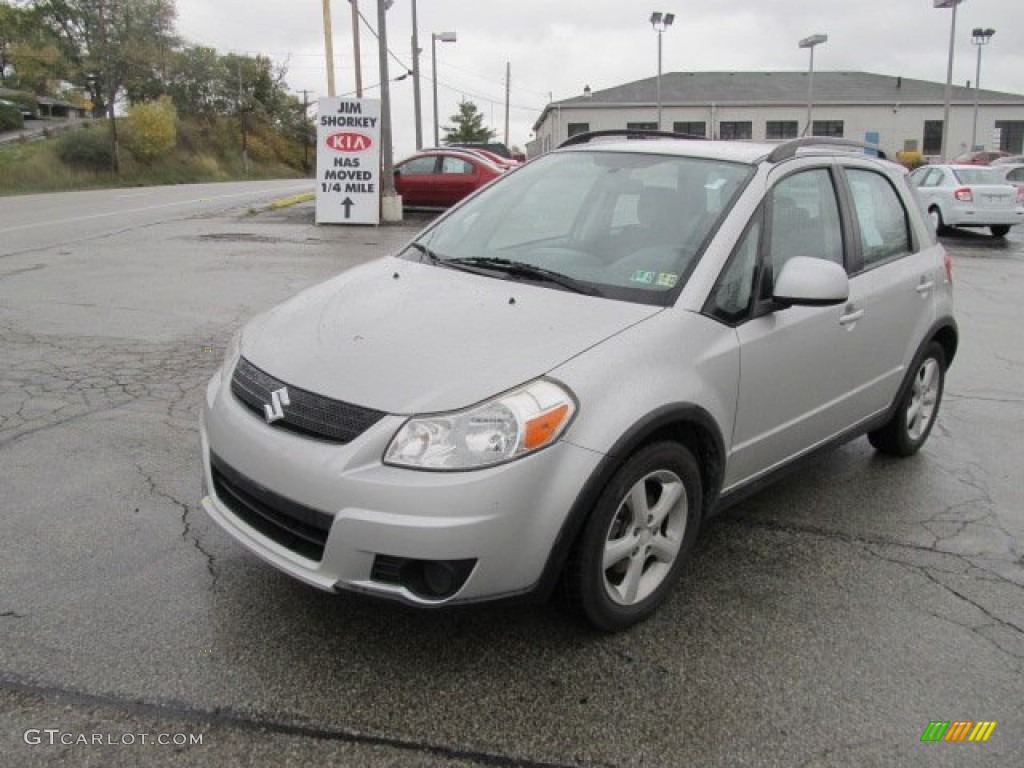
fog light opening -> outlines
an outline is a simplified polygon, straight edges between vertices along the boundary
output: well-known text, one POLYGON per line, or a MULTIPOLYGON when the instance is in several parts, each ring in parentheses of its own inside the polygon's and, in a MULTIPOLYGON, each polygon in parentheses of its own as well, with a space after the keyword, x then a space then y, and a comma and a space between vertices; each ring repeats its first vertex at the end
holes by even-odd
POLYGON ((463 587, 476 563, 476 559, 448 560, 423 560, 402 558, 386 555, 376 555, 371 578, 381 582, 399 584, 418 597, 431 600, 441 600, 453 596, 463 587))

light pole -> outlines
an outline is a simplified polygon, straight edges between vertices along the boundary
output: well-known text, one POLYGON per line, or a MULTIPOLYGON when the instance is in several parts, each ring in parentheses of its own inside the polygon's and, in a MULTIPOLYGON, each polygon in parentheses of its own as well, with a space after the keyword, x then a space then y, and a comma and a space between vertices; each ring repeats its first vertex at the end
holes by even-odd
POLYGON ((443 42, 457 42, 457 35, 455 31, 447 31, 449 32, 432 33, 431 37, 432 41, 432 70, 433 92, 433 113, 434 147, 439 146, 439 132, 438 109, 437 84, 436 43, 439 40, 443 42))
POLYGON ((674 14, 670 13, 653 12, 649 20, 653 29, 657 32, 658 44, 658 64, 656 84, 657 104, 657 129, 661 131, 662 115, 661 82, 662 66, 662 33, 674 22, 674 14))
POLYGON ((972 132, 971 147, 972 151, 978 149, 977 142, 977 129, 979 106, 980 76, 982 47, 988 44, 995 33, 994 28, 975 28, 972 33, 972 42, 977 48, 977 62, 975 84, 975 93, 972 132))
POLYGON ((416 0, 412 0, 412 35, 411 44, 412 50, 414 106, 416 149, 420 150, 423 145, 421 118, 421 100, 419 54, 417 10, 416 0))
POLYGON ((814 59, 814 48, 818 45, 827 42, 828 36, 824 34, 814 34, 799 41, 798 47, 809 49, 810 54, 808 74, 809 78, 808 83, 808 96, 806 124, 802 135, 806 136, 811 133, 812 119, 813 95, 814 59))
POLYGON ((947 76, 944 101, 944 114, 941 139, 940 162, 945 163, 947 158, 948 138, 950 131, 950 110, 955 34, 957 6, 964 0, 933 0, 933 8, 952 8, 950 38, 947 67, 947 76))

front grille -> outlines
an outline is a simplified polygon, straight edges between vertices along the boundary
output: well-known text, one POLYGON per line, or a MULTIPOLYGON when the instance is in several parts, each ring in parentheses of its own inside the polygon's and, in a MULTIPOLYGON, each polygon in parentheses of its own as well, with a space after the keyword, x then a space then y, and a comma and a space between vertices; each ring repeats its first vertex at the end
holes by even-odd
POLYGON ((241 520, 268 538, 306 558, 318 561, 322 559, 327 538, 333 518, 324 512, 310 508, 278 495, 230 467, 217 456, 211 453, 210 459, 214 489, 219 499, 241 520))
POLYGON ((284 383, 252 364, 244 358, 240 358, 232 377, 231 391, 248 409, 265 419, 265 408, 272 403, 272 394, 286 387, 289 404, 282 407, 283 417, 272 422, 271 426, 338 443, 347 443, 359 436, 384 416, 383 412, 328 398, 284 383))

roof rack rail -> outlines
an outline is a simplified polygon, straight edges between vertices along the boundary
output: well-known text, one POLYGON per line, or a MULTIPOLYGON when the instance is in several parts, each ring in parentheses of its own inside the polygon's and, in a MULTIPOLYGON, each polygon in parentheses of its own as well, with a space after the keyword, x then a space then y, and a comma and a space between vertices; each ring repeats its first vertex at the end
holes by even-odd
POLYGON ((667 138, 685 140, 706 140, 705 136, 644 129, 607 129, 576 134, 559 144, 559 148, 588 143, 595 139, 605 137, 623 137, 627 139, 650 139, 667 138))
POLYGON ((867 149, 875 152, 880 159, 887 159, 886 153, 877 145, 850 139, 831 137, 802 137, 789 140, 780 144, 771 151, 766 158, 768 162, 774 163, 793 158, 800 148, 815 146, 828 146, 867 149))

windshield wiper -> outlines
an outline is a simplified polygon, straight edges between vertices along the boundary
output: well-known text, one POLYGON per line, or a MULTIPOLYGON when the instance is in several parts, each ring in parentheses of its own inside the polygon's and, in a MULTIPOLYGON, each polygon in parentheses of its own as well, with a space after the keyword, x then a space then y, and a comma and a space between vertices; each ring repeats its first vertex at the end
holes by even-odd
POLYGON ((432 263, 439 263, 444 261, 432 250, 426 246, 418 242, 411 242, 410 246, 428 258, 432 263))
POLYGON ((497 257, 462 257, 458 258, 443 259, 442 263, 455 267, 479 268, 486 271, 497 272, 513 277, 519 277, 538 282, 556 285, 570 291, 587 295, 599 295, 596 290, 573 278, 558 272, 531 264, 497 257))

